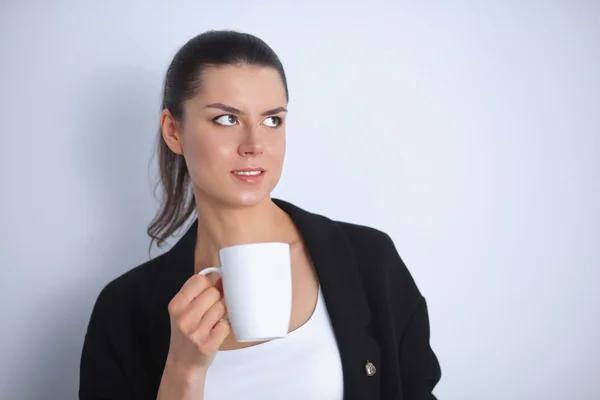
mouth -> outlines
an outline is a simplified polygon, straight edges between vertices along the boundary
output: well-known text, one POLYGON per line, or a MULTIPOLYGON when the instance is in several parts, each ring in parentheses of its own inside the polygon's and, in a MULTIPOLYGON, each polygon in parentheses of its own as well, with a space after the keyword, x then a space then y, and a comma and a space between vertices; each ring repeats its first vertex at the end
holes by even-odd
POLYGON ((257 176, 261 175, 266 171, 259 169, 255 170, 242 170, 232 171, 233 174, 241 176, 257 176))
POLYGON ((231 171, 232 175, 240 181, 249 184, 257 184, 261 182, 264 175, 266 171, 262 168, 246 168, 244 169, 231 171))

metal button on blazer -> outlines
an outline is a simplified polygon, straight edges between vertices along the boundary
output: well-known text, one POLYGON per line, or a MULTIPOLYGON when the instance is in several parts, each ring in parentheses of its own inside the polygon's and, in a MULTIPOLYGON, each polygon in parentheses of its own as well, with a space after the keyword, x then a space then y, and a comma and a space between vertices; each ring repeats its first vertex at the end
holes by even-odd
POLYGON ((376 372, 376 368, 374 365, 374 364, 367 360, 366 364, 365 365, 365 371, 367 376, 374 376, 376 372))

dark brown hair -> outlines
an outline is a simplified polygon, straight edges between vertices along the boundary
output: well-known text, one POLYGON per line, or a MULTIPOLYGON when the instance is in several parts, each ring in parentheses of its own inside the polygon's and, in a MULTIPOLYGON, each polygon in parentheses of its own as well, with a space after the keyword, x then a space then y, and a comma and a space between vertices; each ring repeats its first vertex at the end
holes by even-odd
MULTIPOLYGON (((183 103, 198 94, 201 89, 202 73, 206 68, 233 65, 255 65, 273 68, 279 72, 288 100, 289 95, 285 73, 281 62, 275 52, 262 40, 250 34, 233 31, 208 31, 189 40, 175 55, 166 72, 161 110, 168 109, 175 120, 183 124, 184 119, 183 103)), ((194 197, 189 173, 183 156, 172 152, 162 137, 162 129, 158 129, 156 151, 158 158, 159 176, 155 189, 162 189, 160 208, 148 227, 147 232, 151 239, 150 247, 155 241, 160 248, 170 236, 178 231, 196 210, 194 197)))

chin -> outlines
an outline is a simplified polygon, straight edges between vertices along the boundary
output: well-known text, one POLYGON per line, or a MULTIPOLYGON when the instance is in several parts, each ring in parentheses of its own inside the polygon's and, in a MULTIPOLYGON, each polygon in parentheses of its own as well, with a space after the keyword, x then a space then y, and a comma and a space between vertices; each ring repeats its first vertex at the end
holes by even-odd
POLYGON ((241 188, 237 184, 233 187, 228 187, 226 195, 228 205, 234 207, 253 207, 266 201, 270 201, 272 192, 275 188, 280 178, 274 179, 272 175, 258 185, 253 187, 241 188))
POLYGON ((196 200, 203 199, 211 203, 220 204, 228 208, 242 208, 253 207, 266 201, 270 201, 272 192, 278 182, 278 180, 264 180, 262 184, 251 187, 244 188, 237 185, 223 185, 212 187, 207 187, 203 190, 195 186, 196 200))
POLYGON ((265 201, 270 200, 270 191, 266 192, 261 190, 260 191, 231 193, 221 199, 228 206, 234 208, 241 208, 252 207, 257 205, 265 201))

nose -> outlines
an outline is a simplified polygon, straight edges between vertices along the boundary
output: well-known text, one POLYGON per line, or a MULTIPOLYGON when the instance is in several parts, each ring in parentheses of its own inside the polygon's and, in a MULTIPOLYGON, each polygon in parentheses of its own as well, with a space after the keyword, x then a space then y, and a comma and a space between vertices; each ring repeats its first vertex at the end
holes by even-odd
POLYGON ((255 127, 247 127, 244 132, 243 139, 238 148, 238 153, 242 156, 256 156, 261 155, 264 151, 264 144, 263 139, 260 133, 259 128, 255 127))

